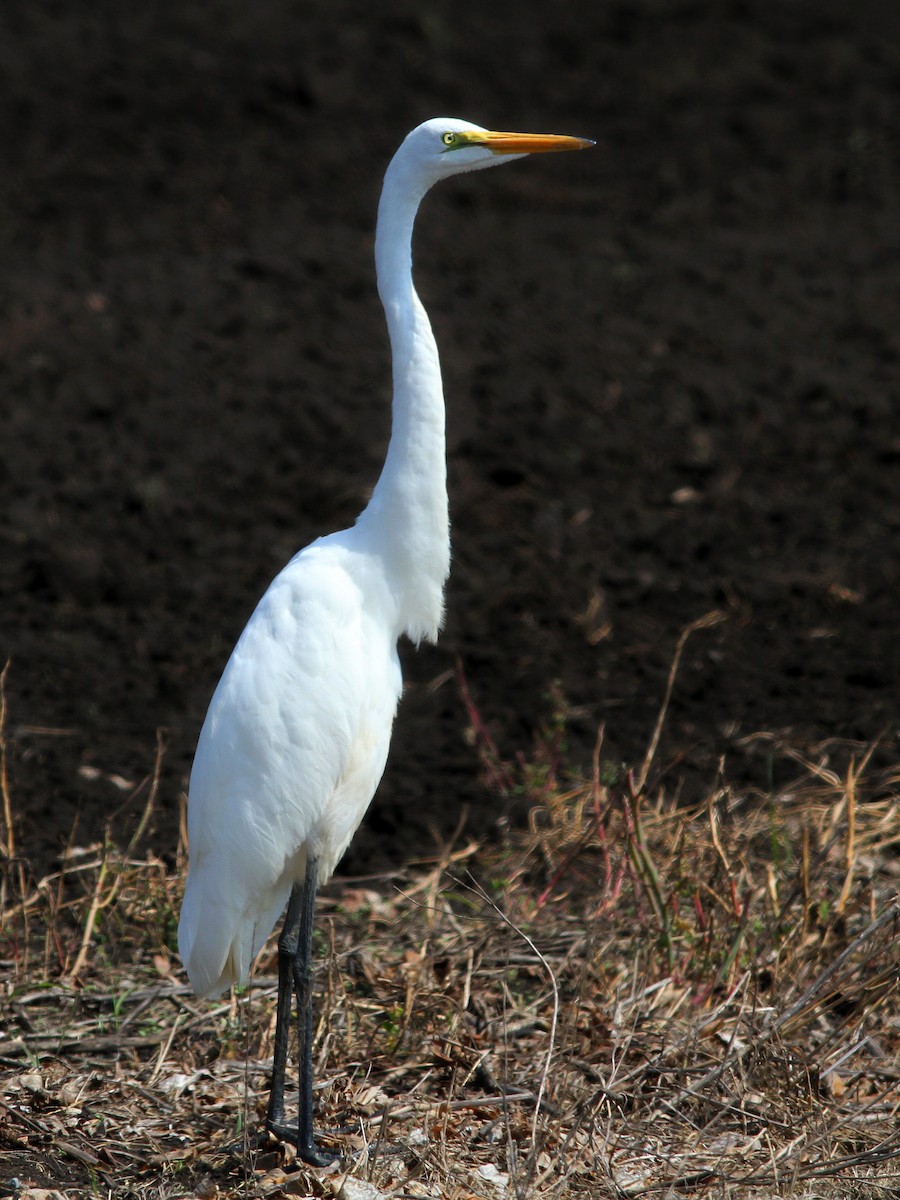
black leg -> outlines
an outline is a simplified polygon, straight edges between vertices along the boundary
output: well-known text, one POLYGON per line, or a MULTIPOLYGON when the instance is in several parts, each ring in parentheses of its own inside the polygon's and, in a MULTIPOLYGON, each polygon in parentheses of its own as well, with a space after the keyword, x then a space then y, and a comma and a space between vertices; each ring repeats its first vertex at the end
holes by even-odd
POLYGON ((283 1139, 285 1134, 285 1109, 284 1100, 285 1072, 290 1025, 291 1006, 293 987, 293 963, 297 953, 304 888, 294 884, 290 897, 285 921, 279 940, 279 977, 272 1082, 265 1126, 277 1137, 283 1139))
POLYGON ((313 1028, 313 978, 312 949, 313 923, 317 885, 317 861, 308 857, 300 918, 298 953, 293 960, 293 981, 297 1001, 299 1044, 299 1103, 297 1147, 299 1156, 310 1165, 325 1166, 336 1160, 337 1155, 321 1150, 315 1145, 313 1131, 313 1079, 312 1056, 313 1028))
POLYGON ((292 987, 297 1000, 299 1045, 299 1109, 295 1143, 299 1157, 312 1166, 327 1166, 338 1156, 317 1148, 314 1140, 312 1083, 313 994, 312 939, 317 882, 317 862, 310 857, 307 861, 304 885, 293 888, 279 945, 279 984, 272 1085, 266 1123, 268 1129, 281 1140, 295 1140, 284 1121, 284 1081, 292 987))

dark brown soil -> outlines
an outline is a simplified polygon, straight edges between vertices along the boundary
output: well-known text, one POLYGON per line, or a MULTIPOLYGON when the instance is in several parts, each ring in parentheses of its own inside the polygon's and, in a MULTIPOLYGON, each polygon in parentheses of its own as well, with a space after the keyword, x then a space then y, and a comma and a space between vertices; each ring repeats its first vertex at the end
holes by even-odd
POLYGON ((422 119, 445 112, 489 125, 591 135, 598 149, 453 181, 427 198, 417 240, 417 279, 443 348, 455 558, 442 645, 407 655, 409 685, 385 782, 347 865, 359 869, 433 847, 430 826, 447 831, 471 801, 473 829, 493 823, 498 802, 481 790, 453 670, 460 659, 473 697, 506 755, 528 746, 554 680, 573 709, 569 745, 586 764, 602 721, 607 759, 635 764, 645 752, 680 629, 713 608, 728 620, 690 640, 658 762, 690 798, 711 784, 722 756, 726 781, 765 784, 772 763, 741 740, 771 730, 803 749, 832 737, 896 748, 900 507, 900 218, 900 8, 882 3, 655 0, 593 4, 356 3, 219 0, 205 5, 35 2, 0 11, 2 326, 2 578, 12 791, 21 849, 48 864, 78 820, 77 840, 94 837, 112 812, 124 830, 141 806, 108 778, 140 779, 152 768, 157 727, 168 741, 153 845, 175 846, 178 804, 204 708, 232 644, 269 579, 300 544, 353 520, 378 472, 388 430, 387 346, 373 282, 372 228, 381 172, 402 135, 422 119))

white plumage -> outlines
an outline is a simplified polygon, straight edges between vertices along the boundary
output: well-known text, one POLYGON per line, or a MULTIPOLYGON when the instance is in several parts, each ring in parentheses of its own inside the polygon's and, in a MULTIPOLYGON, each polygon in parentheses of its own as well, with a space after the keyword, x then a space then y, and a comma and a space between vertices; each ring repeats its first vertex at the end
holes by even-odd
POLYGON ((199 741, 191 777, 188 824, 191 864, 179 931, 179 948, 196 992, 211 997, 246 979, 253 960, 273 929, 294 883, 304 877, 307 851, 318 860, 321 879, 330 876, 362 818, 382 774, 402 681, 397 653, 397 605, 386 581, 383 562, 356 529, 319 540, 294 558, 274 580, 245 628, 213 697, 199 741))
POLYGON ((268 1128, 283 1136, 283 1080, 291 986, 301 1010, 301 1091, 298 1150, 311 1163, 328 1160, 312 1141, 311 1109, 309 941, 316 883, 330 876, 363 817, 383 773, 402 683, 396 643, 403 633, 416 642, 438 638, 450 552, 445 460, 445 414, 437 350, 430 324, 412 284, 411 237, 416 211, 429 186, 447 175, 494 165, 533 152, 581 148, 591 143, 567 137, 494 133, 453 118, 428 120, 408 135, 388 166, 379 207, 375 246, 377 278, 391 342, 394 387, 391 437, 384 467, 369 503, 352 528, 318 539, 291 560, 269 587, 241 635, 214 694, 199 739, 190 781, 188 816, 190 866, 179 927, 179 950, 192 984, 200 995, 213 997, 244 979, 290 896, 291 904, 280 947, 279 1016, 268 1128))

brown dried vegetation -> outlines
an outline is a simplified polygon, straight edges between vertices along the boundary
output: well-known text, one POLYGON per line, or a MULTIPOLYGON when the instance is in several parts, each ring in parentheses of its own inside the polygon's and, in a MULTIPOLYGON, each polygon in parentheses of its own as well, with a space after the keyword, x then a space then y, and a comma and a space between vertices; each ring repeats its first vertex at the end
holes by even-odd
MULTIPOLYGON (((896 945, 900 775, 873 770, 869 748, 824 744, 807 756, 760 738, 764 752, 795 765, 793 784, 767 795, 737 796, 714 784, 704 805, 685 811, 653 775, 653 751, 633 774, 606 762, 600 736, 591 778, 567 778, 564 712, 555 715, 531 754, 514 763, 500 762, 464 690, 485 775, 499 793, 524 790, 531 801, 531 826, 488 848, 456 839, 428 863, 409 864, 388 878, 334 884, 323 897, 318 929, 322 944, 317 1050, 321 1137, 347 1154, 339 1168, 319 1173, 296 1163, 285 1148, 257 1140, 270 1069, 275 987, 273 953, 264 954, 251 986, 219 1004, 199 1003, 183 981, 173 946, 185 852, 169 865, 143 847, 144 821, 125 851, 108 844, 71 849, 58 872, 35 882, 15 855, 15 806, 2 769, 4 824, 0 982, 2 988, 0 1184, 19 1197, 325 1196, 435 1198, 705 1196, 887 1197, 900 1188, 900 1004, 896 945)), ((151 814, 159 771, 142 784, 151 814)))

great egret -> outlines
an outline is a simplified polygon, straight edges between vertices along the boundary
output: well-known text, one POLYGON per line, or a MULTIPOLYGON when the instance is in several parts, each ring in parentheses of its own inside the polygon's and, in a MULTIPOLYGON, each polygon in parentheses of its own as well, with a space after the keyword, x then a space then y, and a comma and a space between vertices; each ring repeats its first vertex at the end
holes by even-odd
POLYGON ((266 591, 238 641, 211 701, 200 735, 190 779, 188 817, 190 864, 178 935, 180 954, 196 993, 212 998, 245 978, 287 902, 287 913, 279 944, 279 982, 272 1082, 265 1126, 279 1139, 296 1141, 299 1156, 312 1165, 325 1165, 334 1158, 314 1144, 312 1112, 312 925, 317 884, 330 876, 358 827, 382 776, 401 687, 398 638, 435 641, 442 622, 443 594, 450 558, 445 452, 445 413, 437 348, 425 310, 413 287, 411 241, 415 214, 427 190, 440 179, 539 152, 581 149, 594 144, 582 138, 492 132, 462 120, 438 118, 422 123, 407 136, 388 165, 378 210, 375 244, 377 279, 392 348, 393 390, 392 429, 386 460, 368 504, 353 527, 318 539, 291 559, 266 591), (296 1131, 285 1123, 284 1086, 292 990, 297 1000, 299 1031, 299 1116, 296 1131))

